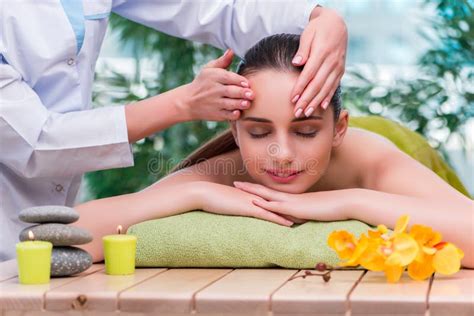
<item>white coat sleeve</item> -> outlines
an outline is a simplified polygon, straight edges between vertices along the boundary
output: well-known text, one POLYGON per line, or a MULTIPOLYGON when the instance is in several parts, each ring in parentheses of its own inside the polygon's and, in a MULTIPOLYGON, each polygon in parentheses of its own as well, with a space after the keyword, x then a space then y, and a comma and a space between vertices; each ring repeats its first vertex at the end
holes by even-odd
POLYGON ((242 57, 249 48, 261 39, 272 34, 283 33, 301 34, 309 19, 310 13, 317 3, 309 0, 211 0, 207 1, 195 0, 115 0, 112 9, 115 13, 141 24, 148 26, 160 31, 174 36, 209 44, 222 49, 232 48, 237 55, 242 57))
POLYGON ((117 106, 65 113, 56 113, 48 110, 33 89, 23 81, 21 75, 0 55, 0 163, 6 166, 16 173, 25 178, 75 175, 94 170, 122 167, 133 165, 133 157, 129 143, 123 106, 117 106))

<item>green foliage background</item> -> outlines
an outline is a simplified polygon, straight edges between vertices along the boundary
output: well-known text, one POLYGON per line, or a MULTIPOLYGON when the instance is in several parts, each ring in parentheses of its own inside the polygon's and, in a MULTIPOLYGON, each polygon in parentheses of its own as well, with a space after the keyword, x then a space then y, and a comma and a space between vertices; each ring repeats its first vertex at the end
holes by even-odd
MULTIPOLYGON (((474 2, 470 0, 432 0, 425 3, 436 4, 436 16, 429 21, 430 29, 413 30, 422 33, 433 45, 418 61, 418 77, 414 80, 397 80, 394 85, 384 86, 370 80, 357 69, 345 74, 352 77, 352 85, 343 87, 344 106, 353 114, 370 114, 386 116, 398 121, 427 137, 432 145, 444 153, 444 144, 456 134, 463 143, 467 136, 461 130, 468 120, 474 117, 474 94, 467 85, 474 80, 474 2), (433 131, 445 131, 444 140, 434 136, 433 131)), ((130 46, 135 53, 136 71, 132 77, 110 69, 105 73, 96 75, 97 86, 94 92, 94 102, 99 106, 114 103, 125 104, 158 94, 192 81, 202 65, 223 53, 219 49, 181 39, 175 38, 113 15, 111 19, 111 28, 120 33, 120 39, 124 46, 130 46), (156 76, 151 79, 142 74, 144 56, 157 60, 156 76)), ((93 172, 86 175, 90 198, 99 198, 138 191, 156 181, 188 154, 209 138, 228 126, 224 122, 189 122, 175 126, 147 138, 133 145, 135 163, 134 167, 93 172)), ((230 69, 235 70, 236 61, 230 69)))

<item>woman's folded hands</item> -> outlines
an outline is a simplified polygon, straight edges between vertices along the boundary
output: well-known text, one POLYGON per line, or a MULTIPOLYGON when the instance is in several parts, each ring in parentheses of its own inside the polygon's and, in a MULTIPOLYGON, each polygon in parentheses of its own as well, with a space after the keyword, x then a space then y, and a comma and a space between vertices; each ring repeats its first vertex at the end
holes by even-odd
POLYGON ((293 222, 286 219, 284 216, 265 209, 253 203, 256 200, 264 200, 257 195, 229 186, 210 182, 199 181, 194 184, 197 189, 198 203, 198 208, 208 212, 227 215, 254 217, 286 226, 292 226, 293 222))
POLYGON ((347 199, 338 198, 334 195, 339 192, 333 191, 328 191, 301 193, 295 194, 278 191, 259 184, 244 182, 234 182, 234 186, 242 191, 258 197, 251 202, 260 208, 277 214, 285 217, 297 219, 296 223, 304 222, 308 220, 325 221, 331 221, 346 220, 350 218, 345 211, 347 209, 344 204, 347 199))

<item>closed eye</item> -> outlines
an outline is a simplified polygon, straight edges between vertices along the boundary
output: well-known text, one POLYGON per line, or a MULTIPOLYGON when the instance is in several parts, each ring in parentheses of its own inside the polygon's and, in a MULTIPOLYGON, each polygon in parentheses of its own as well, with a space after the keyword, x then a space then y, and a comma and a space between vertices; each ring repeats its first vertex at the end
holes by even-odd
POLYGON ((317 132, 315 131, 316 132, 307 133, 295 132, 295 134, 302 137, 311 138, 316 136, 317 132))
POLYGON ((255 139, 262 138, 263 138, 270 134, 268 131, 267 133, 257 134, 255 134, 249 133, 252 138, 257 138, 255 139))

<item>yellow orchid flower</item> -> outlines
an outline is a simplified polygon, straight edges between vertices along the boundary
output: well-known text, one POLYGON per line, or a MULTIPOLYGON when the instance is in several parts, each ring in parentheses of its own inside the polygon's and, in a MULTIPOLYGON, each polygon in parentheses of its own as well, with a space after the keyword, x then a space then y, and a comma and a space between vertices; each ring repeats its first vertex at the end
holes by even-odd
POLYGON ((403 215, 397 221, 393 234, 389 234, 387 227, 384 225, 377 225, 377 231, 368 234, 372 237, 367 248, 366 253, 362 254, 360 261, 361 265, 367 269, 374 271, 384 271, 389 282, 397 282, 400 278, 406 266, 414 260, 418 253, 419 249, 417 242, 410 235, 405 232, 409 219, 409 215, 403 215))
POLYGON ((419 246, 420 250, 415 260, 408 267, 408 273, 410 277, 416 280, 424 280, 430 277, 435 272, 448 275, 456 273, 461 268, 461 260, 464 256, 464 252, 451 243, 442 242, 442 235, 438 232, 434 231, 429 227, 421 225, 413 225, 410 231, 410 235, 416 240, 419 246))
POLYGON ((357 241, 354 235, 344 230, 338 231, 333 231, 328 238, 328 242, 329 246, 335 250, 339 257, 343 259, 347 259, 351 257, 357 245, 357 241))
POLYGON ((373 271, 384 271, 388 281, 391 282, 397 282, 400 278, 406 266, 414 260, 418 253, 419 249, 417 242, 409 235, 405 233, 398 233, 385 239, 377 238, 370 240, 369 244, 370 244, 365 253, 362 254, 359 261, 362 266, 367 269, 373 271))
POLYGON ((368 243, 369 240, 366 235, 362 234, 358 242, 356 243, 356 247, 349 258, 350 259, 345 262, 339 263, 339 266, 345 267, 348 266, 356 266, 360 265, 359 260, 363 253, 365 253, 368 243))
POLYGON ((436 272, 441 274, 450 275, 455 273, 459 271, 461 267, 461 261, 464 256, 464 252, 453 244, 452 243, 442 242, 434 247, 439 250, 434 254, 433 262, 433 266, 436 272))
POLYGON ((384 271, 388 282, 398 282, 403 272, 407 267, 409 276, 416 280, 423 280, 429 277, 435 272, 448 275, 459 271, 464 253, 452 243, 442 242, 442 235, 429 227, 415 224, 408 234, 406 231, 409 219, 409 215, 403 215, 397 221, 392 234, 384 224, 379 224, 375 230, 369 230, 367 235, 362 233, 358 241, 350 232, 342 230, 332 232, 328 239, 329 246, 335 250, 341 259, 348 259, 344 262, 340 262, 338 266, 361 266, 368 270, 375 271, 384 271))
POLYGON ((350 259, 339 264, 341 266, 355 266, 360 265, 369 270, 374 271, 384 271, 389 282, 397 282, 404 270, 404 266, 413 261, 418 252, 418 245, 412 237, 404 232, 407 226, 409 218, 408 216, 403 216, 397 221, 395 229, 392 235, 388 235, 388 228, 384 225, 378 225, 376 231, 369 231, 367 236, 363 233, 358 242, 350 233, 343 231, 337 231, 332 233, 329 238, 329 244, 338 254, 343 259, 350 259))

